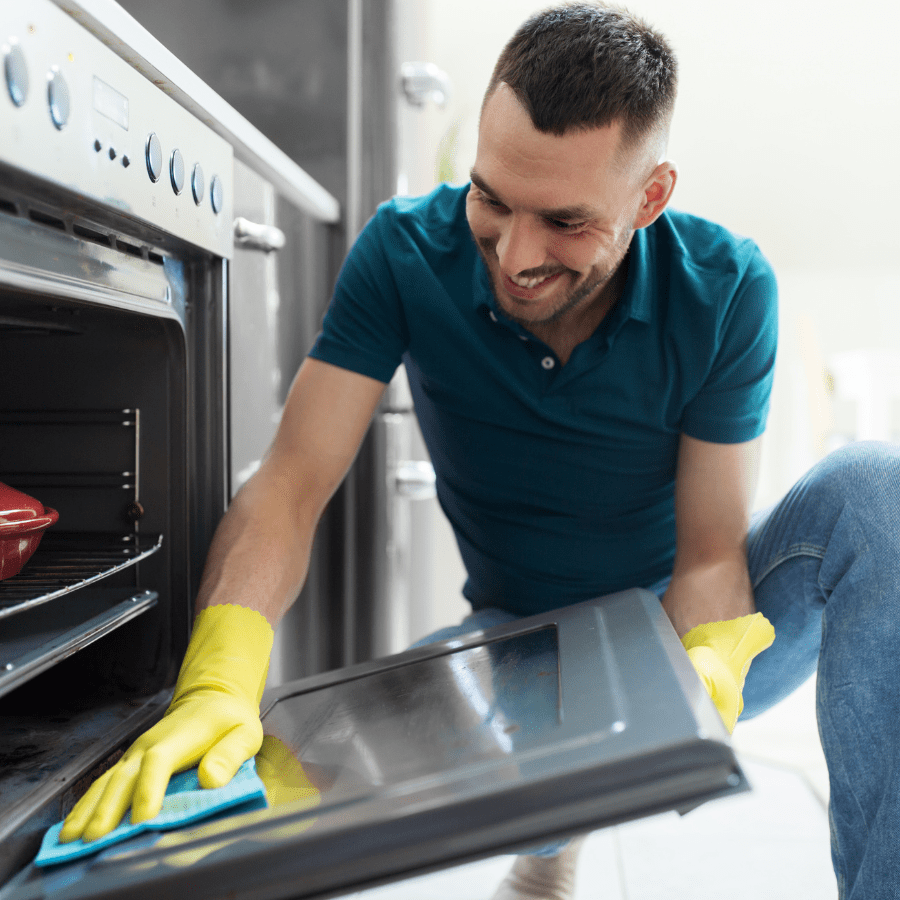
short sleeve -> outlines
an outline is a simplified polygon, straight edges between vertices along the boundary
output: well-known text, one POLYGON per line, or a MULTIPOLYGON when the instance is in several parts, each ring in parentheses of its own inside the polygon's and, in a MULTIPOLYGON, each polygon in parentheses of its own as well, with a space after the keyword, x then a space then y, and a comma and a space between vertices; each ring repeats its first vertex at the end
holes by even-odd
POLYGON ((348 254, 341 269, 332 299, 324 317, 322 329, 309 353, 311 357, 388 383, 399 365, 408 341, 408 331, 391 259, 391 244, 401 237, 391 226, 391 206, 385 203, 364 228, 348 254))
POLYGON ((751 440, 763 433, 767 418, 775 365, 778 331, 777 284, 771 267, 757 248, 736 288, 718 326, 718 349, 705 382, 683 411, 682 430, 691 437, 717 443, 737 443, 751 440))

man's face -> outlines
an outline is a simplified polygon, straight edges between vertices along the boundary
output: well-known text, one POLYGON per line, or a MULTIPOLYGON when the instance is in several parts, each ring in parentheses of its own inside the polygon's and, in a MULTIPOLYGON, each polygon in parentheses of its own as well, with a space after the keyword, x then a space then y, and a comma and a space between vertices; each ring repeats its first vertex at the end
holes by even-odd
POLYGON ((620 125, 556 135, 539 133, 509 87, 501 83, 486 103, 481 120, 476 157, 466 208, 468 223, 488 269, 499 307, 511 318, 526 327, 559 322, 582 313, 601 301, 601 292, 625 257, 643 198, 643 155, 639 148, 630 154, 620 150, 620 125))

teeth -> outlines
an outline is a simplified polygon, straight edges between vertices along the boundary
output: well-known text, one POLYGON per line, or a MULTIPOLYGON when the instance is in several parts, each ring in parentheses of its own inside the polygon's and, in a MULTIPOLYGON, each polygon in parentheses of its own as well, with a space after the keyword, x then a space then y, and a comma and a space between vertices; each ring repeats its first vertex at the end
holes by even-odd
POLYGON ((538 278, 523 278, 519 276, 510 276, 511 280, 519 286, 525 288, 531 289, 542 283, 550 277, 549 275, 538 278))

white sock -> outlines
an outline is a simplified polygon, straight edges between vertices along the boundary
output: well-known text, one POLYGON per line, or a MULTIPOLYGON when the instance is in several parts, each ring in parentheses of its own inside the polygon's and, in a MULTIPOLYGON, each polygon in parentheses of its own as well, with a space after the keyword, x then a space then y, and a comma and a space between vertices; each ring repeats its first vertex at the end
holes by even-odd
POLYGON ((573 900, 575 886, 575 873, 578 855, 584 840, 584 836, 573 839, 556 857, 519 856, 491 900, 573 900))

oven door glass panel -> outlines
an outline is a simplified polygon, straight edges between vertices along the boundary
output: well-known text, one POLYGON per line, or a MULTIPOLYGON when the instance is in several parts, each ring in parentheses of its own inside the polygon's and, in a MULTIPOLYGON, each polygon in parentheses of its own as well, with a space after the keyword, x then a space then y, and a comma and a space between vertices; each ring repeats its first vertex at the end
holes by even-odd
POLYGON ((391 880, 670 809, 687 810, 707 800, 747 788, 721 722, 654 595, 637 589, 286 685, 264 697, 264 728, 298 757, 321 798, 316 806, 308 798, 111 848, 96 857, 46 871, 27 870, 0 895, 3 900, 44 897, 57 882, 68 885, 73 898, 113 893, 120 898, 186 895, 198 900, 221 896, 225 885, 232 898, 314 898, 358 890, 377 881, 391 880))

